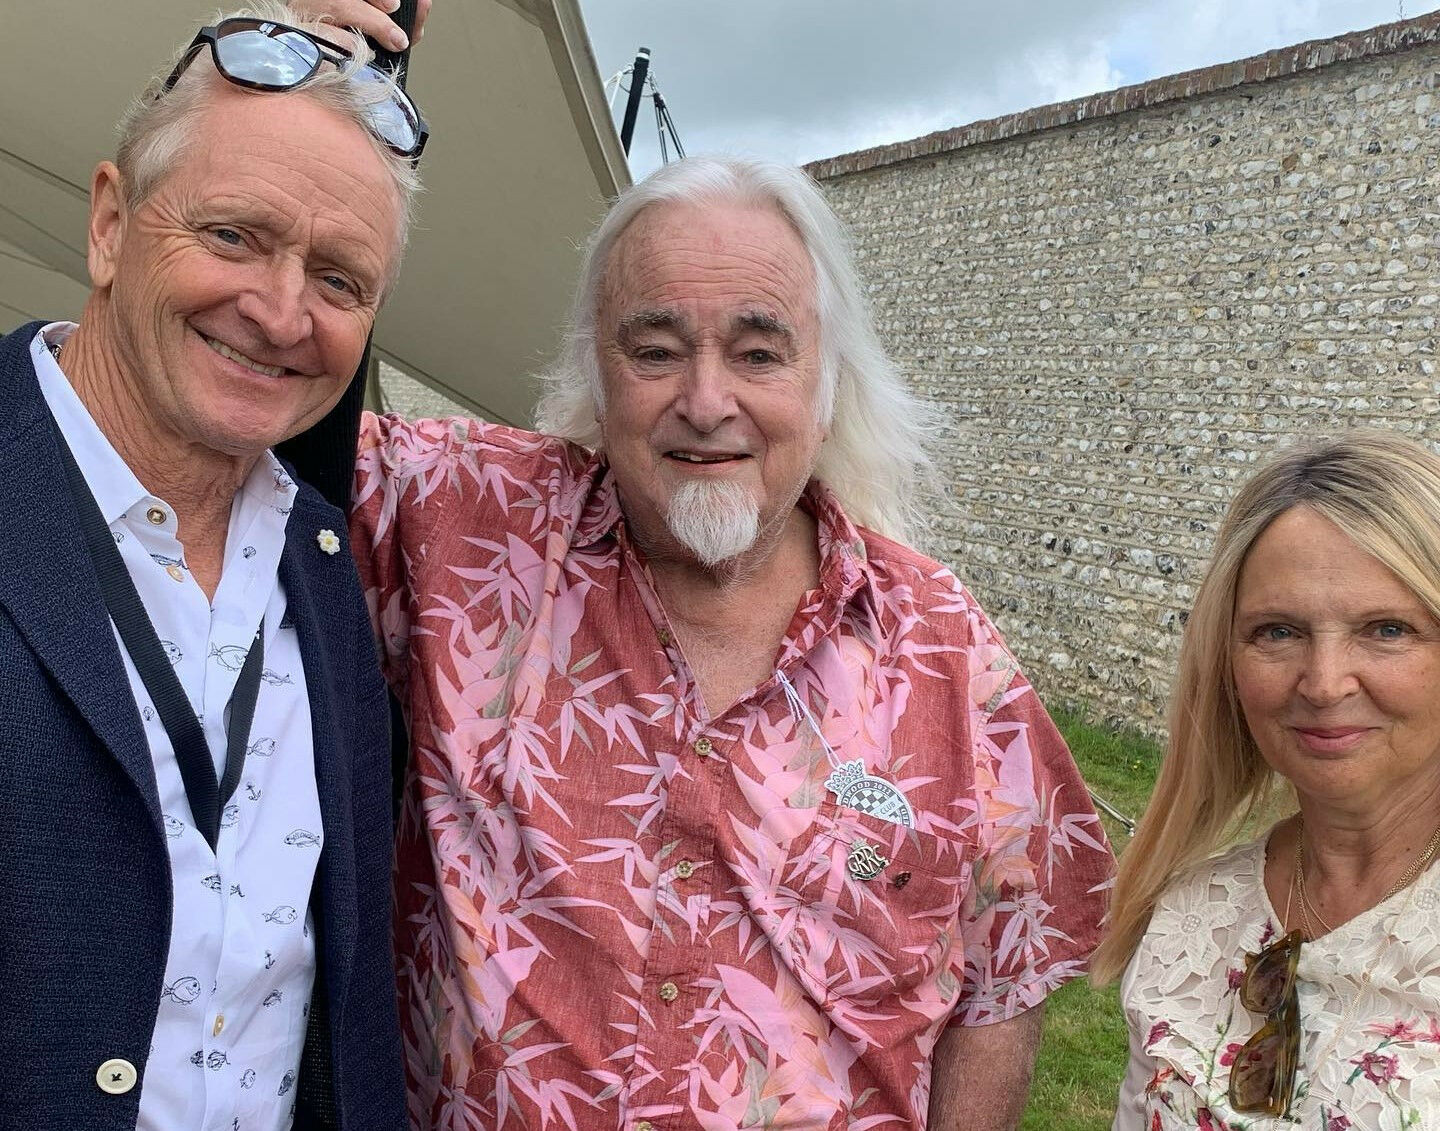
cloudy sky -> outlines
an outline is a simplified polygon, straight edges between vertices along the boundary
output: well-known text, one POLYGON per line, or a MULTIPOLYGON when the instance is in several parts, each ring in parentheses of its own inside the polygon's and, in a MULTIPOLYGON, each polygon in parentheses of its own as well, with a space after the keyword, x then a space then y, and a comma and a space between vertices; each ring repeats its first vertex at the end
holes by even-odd
MULTIPOLYGON (((801 162, 904 139, 990 117, 1388 22, 1440 8, 1440 0, 665 0, 580 0, 599 69, 605 79, 629 64, 639 46, 651 48, 654 74, 688 152, 723 150, 801 162)), ((631 166, 640 175, 659 163, 653 114, 648 99, 641 108, 631 166)))

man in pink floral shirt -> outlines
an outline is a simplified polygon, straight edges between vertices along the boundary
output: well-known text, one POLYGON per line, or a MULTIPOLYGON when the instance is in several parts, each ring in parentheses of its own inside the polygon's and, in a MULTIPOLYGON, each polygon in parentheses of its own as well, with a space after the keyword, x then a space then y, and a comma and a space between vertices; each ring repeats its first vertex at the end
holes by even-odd
POLYGON ((880 351, 838 223, 813 184, 793 168, 694 158, 665 169, 624 194, 591 242, 566 357, 540 412, 549 436, 475 422, 365 418, 352 536, 414 742, 397 861, 397 942, 413 1123, 419 1128, 631 1129, 1014 1127, 1024 1102, 1046 994, 1080 972, 1097 935, 1110 852, 1065 745, 982 610, 947 570, 877 531, 905 532, 930 421, 880 351))

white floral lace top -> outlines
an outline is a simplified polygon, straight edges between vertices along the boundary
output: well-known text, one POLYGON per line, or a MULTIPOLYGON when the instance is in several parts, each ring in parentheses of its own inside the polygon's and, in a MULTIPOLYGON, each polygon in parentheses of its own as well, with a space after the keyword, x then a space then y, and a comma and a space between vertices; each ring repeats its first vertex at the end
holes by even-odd
POLYGON ((1258 951, 1276 936, 1280 923, 1263 886, 1264 838, 1232 850, 1165 892, 1122 983, 1122 997, 1130 1032, 1130 1059, 1114 1124, 1115 1131, 1277 1131, 1299 1127, 1309 1131, 1440 1129, 1440 869, 1431 868, 1413 886, 1302 948, 1297 973, 1303 1033, 1295 1095, 1289 1119, 1239 1114, 1230 1107, 1227 1093, 1230 1064, 1245 1041, 1263 1023, 1237 1000, 1245 953, 1258 951))

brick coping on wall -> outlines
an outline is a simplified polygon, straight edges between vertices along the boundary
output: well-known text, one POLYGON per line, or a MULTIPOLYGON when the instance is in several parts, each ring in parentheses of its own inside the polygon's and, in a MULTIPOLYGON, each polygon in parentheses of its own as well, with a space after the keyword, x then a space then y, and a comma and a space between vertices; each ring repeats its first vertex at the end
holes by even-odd
POLYGON ((818 181, 1058 127, 1289 76, 1341 63, 1388 55, 1440 40, 1440 11, 1436 12, 1328 39, 1309 41, 1234 62, 1219 64, 1083 97, 940 131, 913 139, 814 161, 803 167, 818 181))

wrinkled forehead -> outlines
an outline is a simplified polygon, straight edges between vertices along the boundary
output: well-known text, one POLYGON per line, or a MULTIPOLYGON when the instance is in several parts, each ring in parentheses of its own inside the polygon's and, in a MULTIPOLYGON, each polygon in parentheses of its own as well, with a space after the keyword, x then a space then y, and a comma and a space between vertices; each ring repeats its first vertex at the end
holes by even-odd
POLYGON ((615 319, 622 319, 637 310, 682 310, 692 319, 699 308, 727 312, 727 321, 742 312, 799 327, 812 326, 816 318, 815 271, 808 251, 790 221, 776 208, 732 203, 667 204, 654 204, 640 213, 618 238, 607 260, 600 292, 601 307, 615 319))
POLYGON ((253 197, 256 208, 267 210, 278 227, 288 218, 296 227, 316 226, 333 231, 336 239, 351 238, 383 252, 387 261, 399 254, 404 222, 404 202, 395 180, 359 124, 302 91, 279 93, 248 92, 226 84, 199 109, 192 144, 165 180, 191 180, 197 196, 253 197))

